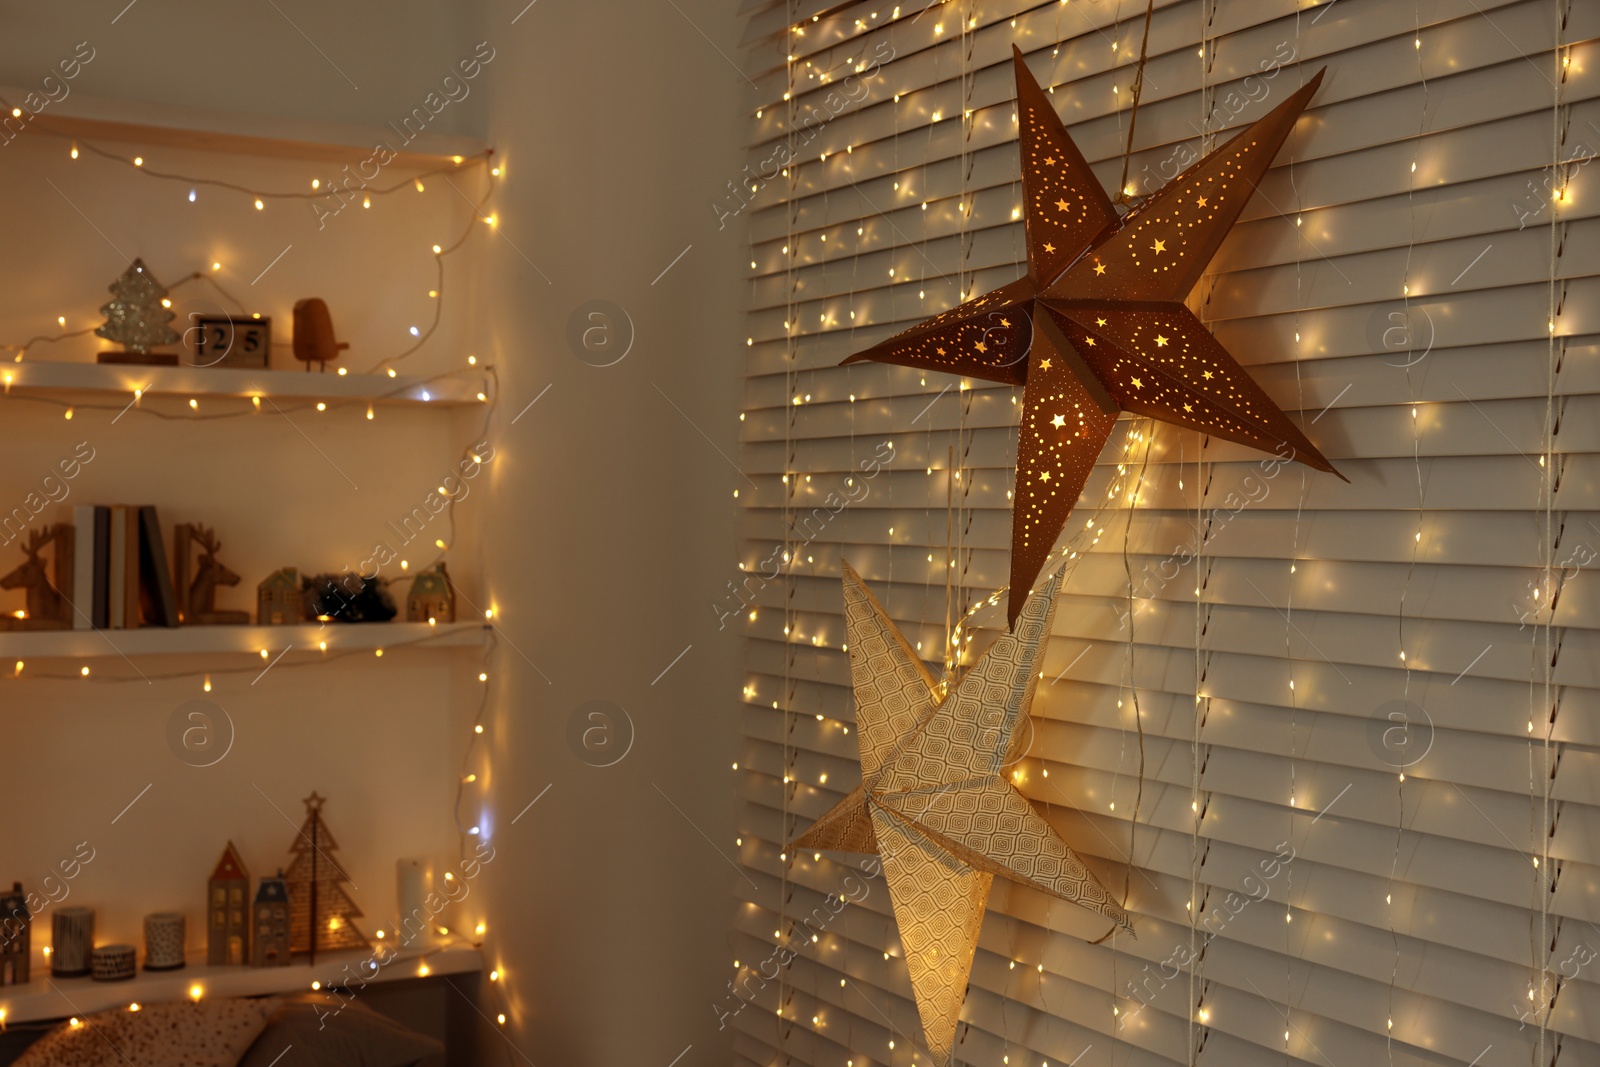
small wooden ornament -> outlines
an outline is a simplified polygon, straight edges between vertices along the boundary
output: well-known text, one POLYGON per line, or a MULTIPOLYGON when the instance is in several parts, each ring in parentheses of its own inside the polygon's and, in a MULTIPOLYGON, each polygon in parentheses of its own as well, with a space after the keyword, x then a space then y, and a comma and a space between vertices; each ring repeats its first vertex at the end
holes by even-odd
POLYGON ((406 619, 413 622, 453 622, 455 615, 455 593, 444 562, 440 562, 434 569, 421 571, 414 576, 407 598, 406 619))
POLYGON ((74 582, 74 549, 76 532, 72 524, 62 523, 31 531, 22 548, 28 558, 23 563, 0 579, 0 588, 9 589, 23 588, 26 593, 26 608, 22 613, 0 616, 0 630, 46 630, 71 629, 73 606, 68 598, 74 582), (47 576, 47 568, 39 553, 47 546, 54 544, 52 562, 53 580, 47 576))
POLYGON ((304 621, 304 600, 300 577, 295 567, 277 569, 257 586, 257 611, 256 620, 259 625, 297 624, 304 621))
POLYGON ((215 609, 215 598, 217 586, 235 586, 241 581, 240 576, 221 563, 216 556, 221 547, 212 529, 197 524, 178 524, 174 532, 174 561, 173 582, 181 622, 186 625, 207 624, 248 624, 251 616, 247 611, 215 609), (197 558, 191 558, 196 544, 202 550, 197 558))
POLYGON ((326 799, 315 792, 305 799, 306 817, 290 849, 294 856, 283 878, 288 888, 291 907, 291 946, 294 953, 309 953, 309 962, 315 963, 317 953, 370 947, 370 943, 353 921, 363 914, 350 898, 344 886, 351 880, 335 859, 339 846, 323 820, 321 811, 326 799))
POLYGON ((230 367, 265 368, 269 366, 271 345, 271 319, 260 316, 221 315, 193 315, 186 335, 193 334, 192 365, 200 367, 230 367))
POLYGON ((292 348, 295 358, 306 363, 309 372, 311 362, 319 363, 319 370, 325 370, 326 363, 336 361, 340 351, 350 347, 347 343, 337 341, 329 311, 325 302, 319 298, 306 298, 296 302, 293 308, 293 337, 292 348))

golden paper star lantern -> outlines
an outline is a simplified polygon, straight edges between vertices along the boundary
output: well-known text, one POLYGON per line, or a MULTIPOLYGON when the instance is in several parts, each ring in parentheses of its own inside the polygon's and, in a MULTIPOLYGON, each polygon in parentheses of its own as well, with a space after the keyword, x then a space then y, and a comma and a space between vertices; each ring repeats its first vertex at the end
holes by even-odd
POLYGON ((1020 608, 1017 590, 1029 589, 1047 560, 1120 412, 1125 410, 1302 461, 1320 470, 1339 473, 1183 303, 1322 80, 1322 71, 1268 114, 1120 217, 1015 48, 1028 274, 847 359, 880 361, 1024 386, 1014 503, 1008 622, 1014 624, 1020 608))
POLYGON ((846 623, 863 781, 789 847, 879 854, 928 1047, 937 1064, 948 1064, 987 899, 995 874, 1092 909, 1131 930, 1126 913, 1065 842, 1006 777, 1039 679, 1038 660, 1049 631, 1062 575, 1060 570, 1026 599, 1018 620, 944 696, 943 690, 853 569, 843 564, 846 623))

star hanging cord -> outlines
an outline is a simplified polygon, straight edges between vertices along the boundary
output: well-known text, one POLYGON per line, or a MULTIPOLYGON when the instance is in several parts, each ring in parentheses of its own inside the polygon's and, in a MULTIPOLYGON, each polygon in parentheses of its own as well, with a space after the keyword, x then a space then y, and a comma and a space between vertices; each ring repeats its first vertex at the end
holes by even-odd
POLYGON ((1121 217, 1014 46, 1028 266, 1026 275, 850 357, 844 363, 871 360, 969 376, 1024 387, 1013 516, 1008 624, 1015 624, 1024 596, 1047 561, 1120 412, 1128 411, 1291 458, 1344 478, 1183 303, 1322 80, 1325 68, 1264 118, 1251 125, 1121 217))

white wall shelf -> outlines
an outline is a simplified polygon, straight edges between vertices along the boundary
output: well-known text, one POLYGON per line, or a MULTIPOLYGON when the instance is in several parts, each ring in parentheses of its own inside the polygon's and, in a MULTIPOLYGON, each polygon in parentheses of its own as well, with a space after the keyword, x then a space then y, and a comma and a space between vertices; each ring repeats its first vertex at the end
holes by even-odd
MULTIPOLYGON (((172 972, 140 972, 131 980, 106 982, 85 978, 66 979, 49 977, 47 964, 40 953, 34 952, 32 980, 26 985, 0 988, 0 1009, 7 1024, 77 1016, 136 1003, 149 1004, 189 998, 195 986, 204 997, 261 995, 309 991, 314 980, 326 987, 349 979, 365 961, 373 957, 371 951, 361 950, 325 954, 311 967, 299 956, 288 966, 262 967, 190 965, 172 972)), ((420 950, 402 950, 393 962, 383 965, 370 981, 382 983, 439 975, 473 973, 482 970, 482 956, 477 948, 463 944, 420 950)))
POLYGON ((488 382, 482 373, 462 372, 429 380, 418 377, 270 369, 138 365, 53 361, 26 361, 5 366, 0 375, 6 395, 34 393, 94 392, 117 393, 130 397, 136 388, 146 395, 261 397, 327 400, 356 400, 457 405, 480 403, 479 394, 487 396, 488 382))
MULTIPOLYGON (((313 159, 344 164, 367 158, 377 143, 396 144, 404 140, 392 128, 264 116, 240 115, 90 96, 75 92, 28 121, 27 127, 69 138, 290 158, 313 159)), ((426 132, 416 133, 392 162, 402 166, 433 169, 462 159, 465 166, 489 147, 476 137, 426 132)), ((0 98, 20 107, 31 90, 0 86, 0 98)))
POLYGON ((155 655, 211 654, 239 653, 259 656, 263 649, 273 658, 288 648, 290 655, 307 652, 321 654, 324 641, 327 653, 354 650, 454 647, 482 647, 487 627, 476 621, 435 624, 406 622, 275 625, 204 625, 176 627, 144 627, 133 630, 69 630, 0 632, 0 661, 54 659, 124 658, 155 655))

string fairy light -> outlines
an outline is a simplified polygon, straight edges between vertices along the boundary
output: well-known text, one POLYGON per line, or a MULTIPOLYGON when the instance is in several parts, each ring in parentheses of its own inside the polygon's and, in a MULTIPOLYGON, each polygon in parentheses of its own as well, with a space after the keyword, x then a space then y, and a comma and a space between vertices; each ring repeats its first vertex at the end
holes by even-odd
MULTIPOLYGON (((798 755, 793 746, 796 717, 793 712, 795 691, 794 674, 795 643, 789 638, 798 620, 795 602, 793 508, 799 480, 788 475, 795 470, 795 429, 799 403, 785 404, 784 425, 782 535, 785 548, 782 587, 784 632, 781 722, 783 779, 780 797, 780 835, 785 846, 794 832, 791 803, 796 791, 795 777, 798 755)), ((784 200, 786 233, 784 264, 785 322, 785 397, 799 400, 798 332, 788 326, 799 321, 796 257, 787 253, 797 242, 796 224, 798 208, 799 166, 792 164, 782 171, 787 181, 784 200)), ((794 861, 786 848, 780 854, 777 949, 785 949, 791 932, 786 912, 793 892, 791 883, 794 861)), ((785 136, 788 160, 796 159, 796 132, 799 109, 797 71, 792 54, 785 68, 787 78, 785 136)), ((785 1009, 792 1007, 794 992, 789 976, 790 964, 783 965, 778 974, 777 1045, 780 1054, 784 1053, 791 1028, 783 1022, 785 1009)), ((798 0, 786 0, 786 22, 799 30, 798 0)))
MULTIPOLYGON (((1559 761, 1553 735, 1561 692, 1554 682, 1554 672, 1561 641, 1555 636, 1555 607, 1560 592, 1556 558, 1561 534, 1554 512, 1562 465, 1556 443, 1560 427, 1558 385, 1567 343, 1558 326, 1564 307, 1565 283, 1561 277, 1566 228, 1562 213, 1569 176, 1563 169, 1562 156, 1569 116, 1564 97, 1569 68, 1569 51, 1564 39, 1571 8, 1569 0, 1554 0, 1555 36, 1552 51, 1551 168, 1554 190, 1547 229, 1548 247, 1545 409, 1541 431, 1540 492, 1539 590, 1547 591, 1531 641, 1539 666, 1538 684, 1530 686, 1530 705, 1537 692, 1543 728, 1539 740, 1539 820, 1532 877, 1539 910, 1539 936, 1532 961, 1538 972, 1539 997, 1535 1004, 1537 1031, 1535 1062, 1549 1062, 1550 1024, 1564 974, 1548 977, 1556 940, 1551 936, 1551 912, 1557 877, 1551 862, 1556 814, 1554 799, 1559 761)), ((1530 779, 1535 767, 1533 739, 1529 739, 1530 779)), ((1535 714, 1530 706, 1530 727, 1535 714)))
MULTIPOLYGON (((76 410, 131 411, 163 419, 218 419, 244 416, 261 412, 263 393, 241 398, 239 410, 194 411, 198 406, 192 397, 181 414, 164 411, 148 402, 150 397, 143 388, 134 390, 131 404, 67 401, 12 392, 13 374, 5 373, 6 399, 14 402, 53 403, 64 408, 69 419, 76 410)), ((202 677, 202 691, 212 693, 215 680, 234 675, 260 676, 260 666, 252 661, 241 665, 151 672, 130 664, 131 672, 93 671, 86 662, 73 671, 29 666, 28 678, 73 679, 102 685, 202 677)), ((439 280, 430 295, 434 300, 434 318, 426 331, 412 330, 418 341, 403 352, 379 362, 389 378, 396 377, 393 365, 418 351, 438 327, 444 278, 444 257, 462 246, 479 220, 494 221, 483 213, 501 168, 495 166, 486 179, 484 193, 473 206, 474 218, 449 247, 433 246, 439 280)), ((258 210, 263 199, 315 199, 317 194, 254 190, 225 181, 166 173, 146 166, 142 157, 130 159, 83 140, 74 140, 71 156, 77 160, 81 149, 104 158, 125 163, 151 178, 184 182, 190 186, 189 199, 195 199, 193 187, 205 185, 232 189, 250 196, 258 210)), ((478 675, 481 691, 463 755, 464 764, 471 766, 479 746, 491 743, 484 727, 490 692, 488 682, 498 639, 493 607, 479 611, 457 587, 456 595, 482 616, 485 636, 478 675)), ((439 933, 447 939, 415 952, 403 952, 385 942, 380 928, 374 966, 399 962, 415 963, 419 976, 430 974, 429 959, 455 945, 470 944, 480 950, 489 925, 480 919, 471 927, 477 940, 469 940, 445 927, 439 933)), ((478 819, 463 816, 462 808, 468 787, 479 781, 480 774, 469 770, 458 777, 454 812, 461 856, 466 857, 468 844, 485 839, 486 831, 478 819)), ((372 418, 372 402, 399 396, 418 383, 398 383, 372 397, 307 401, 271 406, 284 413, 311 409, 322 411, 364 404, 367 420, 372 418)), ((477 400, 484 408, 478 441, 487 439, 498 407, 499 395, 496 368, 491 364, 479 365, 476 357, 468 357, 468 365, 487 378, 490 388, 477 392, 477 400)), ((273 663, 276 670, 293 670, 337 662, 367 652, 359 648, 336 648, 330 652, 326 638, 318 643, 318 653, 301 658, 281 657, 273 663)), ((92 328, 66 331, 66 316, 57 316, 60 333, 36 335, 19 345, 0 345, 0 352, 9 352, 19 364, 34 346, 57 343, 93 332, 92 328)), ((438 553, 429 566, 442 561, 455 538, 458 496, 444 491, 447 536, 434 540, 438 553)), ((244 313, 244 307, 215 277, 222 264, 216 261, 210 274, 197 270, 170 286, 174 290, 200 280, 210 285, 244 313)), ((385 642, 388 649, 423 647, 449 640, 455 631, 433 628, 418 637, 385 642)), ((491 149, 469 162, 457 156, 451 166, 428 171, 417 177, 451 173, 466 166, 487 165, 491 149)), ((504 998, 503 968, 497 965, 489 973, 490 985, 483 995, 492 1001, 504 998)), ((488 460, 476 453, 476 444, 461 448, 461 461, 480 466, 488 460)), ((419 380, 424 386, 458 375, 460 371, 449 371, 419 380)), ((205 994, 205 986, 197 982, 190 987, 189 996, 198 1002, 205 994)), ((19 659, 7 680, 21 680, 25 663, 19 659)), ((367 190, 374 195, 383 195, 408 185, 409 179, 391 188, 367 190)), ((504 1026, 508 1015, 498 1010, 496 1020, 504 1026)), ((372 650, 381 658, 385 648, 372 650)))
MULTIPOLYGON (((485 171, 484 193, 472 205, 472 216, 454 242, 447 246, 431 245, 438 279, 428 295, 434 301, 432 318, 426 330, 413 326, 410 331, 416 341, 397 354, 380 360, 368 373, 383 371, 394 378, 394 366, 422 349, 439 327, 443 311, 444 257, 460 249, 470 237, 479 222, 495 225, 498 217, 484 213, 504 168, 490 165, 495 150, 489 148, 469 157, 453 156, 451 163, 383 187, 366 187, 368 206, 371 195, 386 196, 413 184, 421 185, 420 178, 481 168, 485 171)), ((143 166, 142 157, 129 157, 74 137, 73 158, 77 159, 79 147, 107 160, 127 164, 139 173, 158 180, 169 180, 191 185, 209 185, 234 191, 249 196, 258 211, 266 199, 316 201, 328 198, 314 186, 312 191, 260 190, 218 179, 165 172, 143 166)), ((21 362, 28 350, 37 344, 56 342, 92 333, 94 328, 35 336, 20 345, 0 345, 0 352, 12 352, 14 362, 21 362)), ((246 307, 211 276, 197 271, 170 286, 174 290, 193 281, 205 280, 243 313, 246 307)), ((54 137, 68 137, 39 126, 38 133, 54 137)), ((221 270, 221 262, 213 262, 213 274, 221 270)), ((65 325, 64 317, 60 317, 57 324, 65 325)), ((287 347, 280 342, 273 347, 287 347)), ((0 97, 0 105, 8 106, 0 97)))
MULTIPOLYGON (((1203 1037, 1197 1040, 1196 1026, 1203 997, 1206 945, 1199 938, 1200 915, 1206 910, 1207 899, 1201 895, 1201 871, 1206 859, 1200 844, 1204 816, 1201 787, 1204 762, 1202 746, 1203 727, 1209 710, 1209 698, 1204 695, 1208 659, 1204 650, 1204 638, 1209 620, 1204 590, 1209 581, 1205 550, 1210 534, 1210 522, 1205 507, 1211 481, 1205 470, 1205 454, 1210 438, 1202 433, 1196 455, 1195 570, 1194 599, 1194 704, 1191 714, 1190 749, 1190 869, 1188 903, 1189 961, 1186 968, 1188 984, 1185 1018, 1187 1032, 1186 1059, 1190 1064, 1197 1062, 1203 1037)), ((1214 110, 1211 70, 1217 48, 1210 34, 1218 0, 1202 0, 1200 7, 1200 102, 1201 106, 1200 151, 1202 159, 1211 150, 1214 139, 1211 120, 1214 110)), ((1215 280, 1208 269, 1200 281, 1206 295, 1200 300, 1201 316, 1204 322, 1215 280)))

